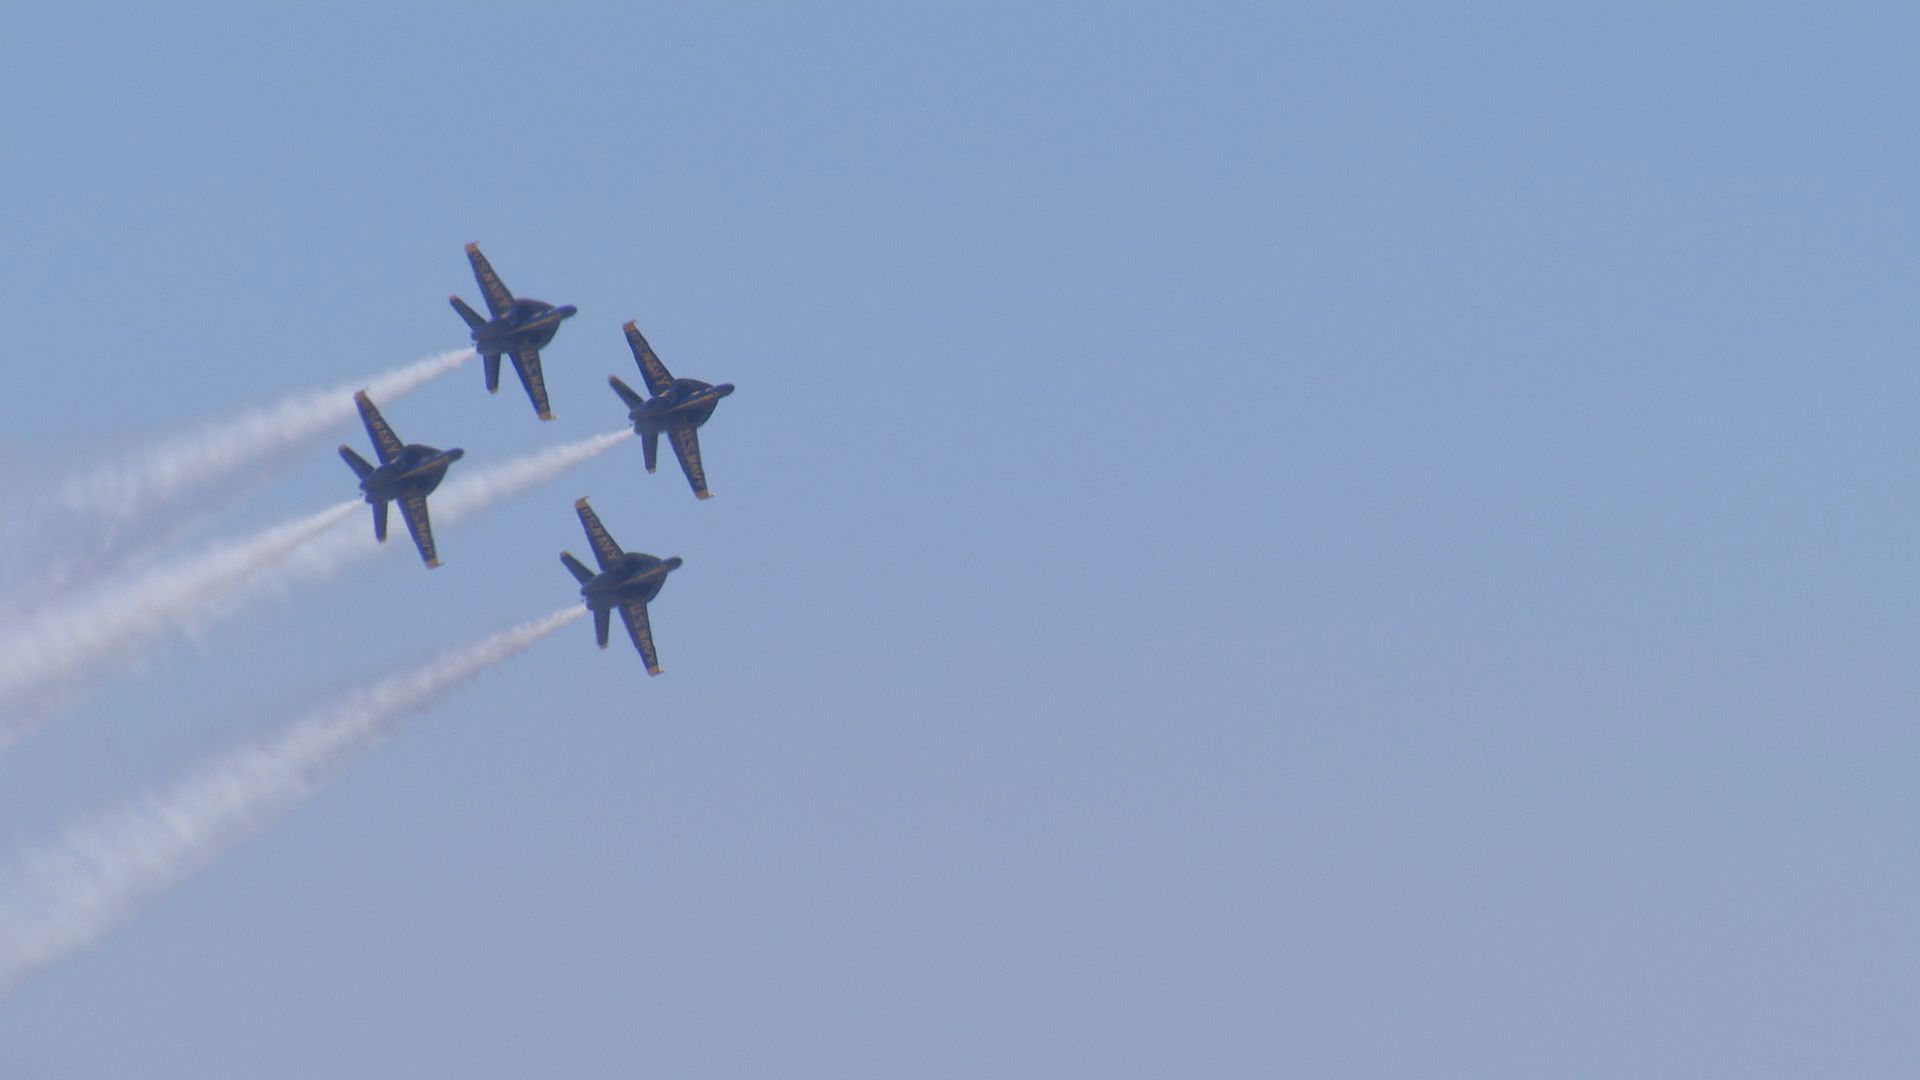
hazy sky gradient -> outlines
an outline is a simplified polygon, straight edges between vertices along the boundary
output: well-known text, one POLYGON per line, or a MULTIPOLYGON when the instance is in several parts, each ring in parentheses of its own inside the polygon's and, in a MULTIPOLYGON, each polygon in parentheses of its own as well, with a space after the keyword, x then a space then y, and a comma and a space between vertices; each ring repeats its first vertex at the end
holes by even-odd
MULTIPOLYGON (((476 298, 460 245, 478 240, 514 291, 580 307, 545 355, 557 421, 540 425, 516 385, 489 399, 470 364, 385 410, 402 438, 468 450, 452 475, 620 426, 607 374, 636 375, 618 327, 635 318, 674 373, 739 386, 702 434, 713 501, 698 504, 669 460, 651 477, 630 443, 437 538, 445 566, 428 574, 406 551, 171 649, 0 756, 0 838, 27 846, 403 662, 550 612, 576 589, 555 555, 585 549, 570 503, 585 494, 627 547, 686 559, 652 609, 664 677, 573 625, 404 733, 305 811, 192 880, 104 945, 44 975, 0 1010, 0 1074, 25 1076, 1432 1077, 1907 1075, 1917 1070, 1916 651, 1916 154, 1910 128, 1920 18, 1899 9, 1651 5, 1544 14, 1532 6, 1063 6, 538 8, 478 4, 172 14, 41 7, 9 14, 0 275, 13 315, 0 439, 8 588, 25 590, 59 545, 24 510, 69 472, 226 415, 462 345, 447 293, 476 298)), ((187 540, 233 535, 352 496, 342 427, 187 540)))

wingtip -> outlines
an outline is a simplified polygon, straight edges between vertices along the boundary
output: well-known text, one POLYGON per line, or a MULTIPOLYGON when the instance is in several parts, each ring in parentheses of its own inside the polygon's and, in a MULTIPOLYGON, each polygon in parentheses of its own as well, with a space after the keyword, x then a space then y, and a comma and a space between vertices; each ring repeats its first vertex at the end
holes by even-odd
POLYGON ((577 510, 586 509, 588 508, 588 497, 581 497, 576 499, 574 505, 577 510))
POLYGON ((442 562, 437 557, 425 561, 426 568, 430 570, 441 566, 442 562))
POLYGON ((478 248, 477 242, 470 242, 465 245, 465 249, 469 254, 478 253, 479 249, 478 248))
POLYGON ((698 500, 704 501, 713 497, 713 493, 710 491, 700 491, 695 493, 698 500))
POLYGON ((637 331, 637 320, 628 320, 623 325, 623 331, 630 333, 637 331))
POLYGON ((658 676, 663 674, 663 668, 656 666, 648 668, 648 674, 651 676, 658 676))
POLYGON ((538 413, 538 418, 542 421, 551 421, 555 419, 554 415, 549 411, 542 411, 538 413))
POLYGON ((367 389, 363 388, 356 391, 353 395, 356 402, 365 403, 369 403, 370 399, 367 389))

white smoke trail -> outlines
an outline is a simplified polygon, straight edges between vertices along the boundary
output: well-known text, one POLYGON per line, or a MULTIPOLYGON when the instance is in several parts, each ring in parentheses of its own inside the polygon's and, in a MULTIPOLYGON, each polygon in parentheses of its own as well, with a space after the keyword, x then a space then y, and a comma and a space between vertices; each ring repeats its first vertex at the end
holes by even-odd
POLYGON ((158 897, 236 845, 263 832, 330 785, 351 765, 390 737, 408 716, 425 712, 490 667, 499 665, 584 614, 584 607, 575 606, 433 658, 346 696, 265 739, 221 757, 170 789, 150 795, 70 829, 59 842, 19 854, 0 879, 0 1000, 8 996, 32 975, 88 947, 135 916, 158 897))
MULTIPOLYGON (((59 601, 19 628, 0 636, 0 748, 57 712, 85 676, 125 665, 169 630, 197 632, 269 597, 288 594, 293 586, 327 581, 349 565, 388 550, 413 550, 402 534, 399 544, 379 545, 363 521, 341 521, 359 504, 349 501, 312 516, 271 528, 243 541, 213 546, 194 558, 160 568, 122 584, 109 583, 72 601, 59 601)), ((435 527, 456 523, 502 500, 545 482, 632 437, 629 429, 552 447, 457 480, 450 479, 428 502, 435 527)))
POLYGON ((111 525, 129 523, 197 488, 234 485, 251 472, 265 473, 310 438, 355 416, 352 393, 364 386, 376 401, 385 402, 452 370, 475 355, 470 348, 446 352, 364 379, 329 389, 302 393, 230 419, 212 422, 185 434, 142 449, 130 460, 104 465, 67 481, 58 492, 60 504, 66 511, 111 525))
POLYGON ((359 501, 349 500, 310 515, 268 527, 242 539, 211 544, 196 556, 157 567, 126 582, 105 582, 87 594, 47 606, 19 626, 0 631, 0 705, 8 709, 0 719, 0 747, 31 725, 30 716, 46 712, 33 698, 60 697, 87 674, 106 664, 121 665, 147 641, 172 627, 192 625, 203 599, 259 574, 352 513, 359 501))

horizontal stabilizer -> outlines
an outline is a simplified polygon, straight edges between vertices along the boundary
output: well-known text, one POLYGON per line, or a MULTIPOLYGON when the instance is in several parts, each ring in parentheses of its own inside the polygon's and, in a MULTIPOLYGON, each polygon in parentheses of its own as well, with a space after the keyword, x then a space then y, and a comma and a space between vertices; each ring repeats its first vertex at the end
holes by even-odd
POLYGON ((609 376, 609 384, 630 409, 637 409, 644 404, 645 399, 616 376, 609 376))
POLYGON ((486 325, 487 320, 481 316, 458 296, 449 296, 449 302, 463 318, 471 330, 478 330, 486 325))
POLYGON ((568 552, 562 552, 560 556, 563 563, 575 577, 578 582, 584 585, 594 577, 594 572, 580 562, 568 552))
POLYGON ((347 445, 343 444, 339 446, 339 453, 343 460, 352 468, 359 478, 363 480, 374 471, 374 467, 347 445))

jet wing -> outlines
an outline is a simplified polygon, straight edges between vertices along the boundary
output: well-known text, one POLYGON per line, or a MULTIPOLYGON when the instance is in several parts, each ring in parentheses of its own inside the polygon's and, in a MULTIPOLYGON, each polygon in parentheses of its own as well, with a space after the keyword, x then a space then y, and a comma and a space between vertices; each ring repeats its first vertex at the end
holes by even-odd
POLYGON ((575 506, 601 571, 607 570, 624 552, 605 529, 585 497, 576 500, 575 506))
POLYGON ((634 602, 621 607, 621 615, 629 634, 646 665, 649 675, 662 674, 651 633, 646 603, 634 602))
POLYGON ((531 348, 521 348, 513 354, 514 367, 541 421, 553 419, 544 382, 539 351, 531 348))
POLYGON ((674 381, 672 377, 639 330, 635 322, 629 321, 623 326, 632 351, 651 395, 656 396, 664 394, 674 381))
POLYGON ((388 425, 365 391, 356 392, 354 399, 366 429, 375 446, 378 458, 382 466, 391 462, 402 452, 403 444, 388 425))
POLYGON ((476 244, 468 243, 465 249, 479 287, 482 291, 491 316, 497 319, 512 305, 513 298, 476 244))
POLYGON ((688 424, 671 429, 669 435, 673 449, 694 492, 699 499, 707 499, 712 495, 708 489, 700 455, 696 429, 688 424))
POLYGON ((415 493, 404 496, 399 500, 403 517, 426 566, 432 568, 440 565, 432 535, 426 500, 423 495, 415 493))

